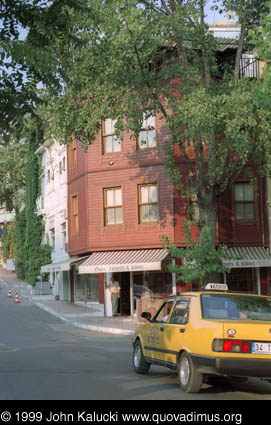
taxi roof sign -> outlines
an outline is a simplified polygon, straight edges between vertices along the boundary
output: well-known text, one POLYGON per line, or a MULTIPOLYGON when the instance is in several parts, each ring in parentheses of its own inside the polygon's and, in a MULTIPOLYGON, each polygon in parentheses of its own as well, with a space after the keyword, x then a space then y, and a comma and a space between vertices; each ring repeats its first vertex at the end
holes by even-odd
POLYGON ((205 290, 211 290, 224 291, 228 291, 228 287, 226 283, 208 283, 207 285, 206 283, 205 290))

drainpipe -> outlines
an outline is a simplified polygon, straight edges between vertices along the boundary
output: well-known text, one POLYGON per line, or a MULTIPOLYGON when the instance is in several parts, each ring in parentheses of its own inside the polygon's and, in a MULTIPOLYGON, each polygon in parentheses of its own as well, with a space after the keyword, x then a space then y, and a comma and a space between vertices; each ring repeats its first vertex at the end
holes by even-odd
MULTIPOLYGON (((172 294, 175 295, 176 295, 176 273, 174 272, 172 272, 172 294)), ((174 258, 172 258, 172 267, 175 267, 176 265, 176 259, 174 258)))

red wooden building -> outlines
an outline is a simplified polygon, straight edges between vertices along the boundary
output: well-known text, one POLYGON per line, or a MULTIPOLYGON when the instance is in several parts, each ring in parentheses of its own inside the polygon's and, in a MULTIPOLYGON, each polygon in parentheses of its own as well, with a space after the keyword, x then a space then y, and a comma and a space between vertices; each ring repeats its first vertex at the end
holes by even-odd
MULTIPOLYGON (((114 133, 114 121, 109 119, 102 123, 101 132, 85 154, 76 140, 68 149, 68 176, 69 252, 71 256, 82 256, 82 263, 71 268, 71 285, 75 300, 80 293, 87 292, 88 298, 95 302, 105 303, 107 316, 111 314, 108 290, 104 286, 113 273, 121 285, 120 314, 133 315, 137 305, 136 301, 143 295, 153 299, 163 293, 175 293, 180 283, 176 282, 176 277, 168 271, 167 264, 176 261, 168 257, 167 251, 162 248, 161 237, 167 235, 169 240, 179 245, 184 245, 181 232, 187 213, 185 207, 187 200, 182 198, 170 180, 164 165, 165 154, 162 146, 170 135, 161 116, 145 117, 142 130, 137 140, 131 133, 123 133, 121 141, 114 133)), ((228 245, 234 255, 239 248, 237 256, 243 260, 232 260, 232 273, 226 277, 231 289, 239 289, 256 292, 269 293, 269 273, 271 260, 266 249, 269 245, 269 238, 265 180, 259 179, 254 187, 244 178, 240 178, 232 190, 225 194, 219 216, 217 227, 217 241, 228 245)), ((180 156, 177 161, 181 167, 180 156)))

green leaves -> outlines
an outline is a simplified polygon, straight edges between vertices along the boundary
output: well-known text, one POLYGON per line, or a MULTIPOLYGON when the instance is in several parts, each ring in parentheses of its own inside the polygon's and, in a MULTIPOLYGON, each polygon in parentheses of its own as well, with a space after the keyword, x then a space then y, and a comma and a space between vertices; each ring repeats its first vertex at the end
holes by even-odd
POLYGON ((79 17, 87 8, 82 9, 82 3, 78 1, 66 0, 62 1, 56 0, 49 2, 41 0, 2 0, 0 6, 0 70, 1 74, 0 87, 0 133, 8 134, 10 124, 17 124, 23 119, 24 115, 32 110, 42 101, 37 89, 38 84, 46 86, 52 95, 56 95, 62 90, 65 79, 65 70, 70 58, 70 49, 80 42, 77 36, 79 17))
POLYGON ((173 244, 171 244, 167 237, 162 238, 166 247, 173 258, 182 258, 182 265, 170 266, 170 271, 177 273, 177 279, 186 282, 198 281, 202 282, 208 276, 215 274, 225 273, 230 271, 230 269, 222 264, 222 259, 226 257, 227 247, 221 244, 217 249, 213 247, 212 235, 210 230, 207 226, 202 229, 200 241, 196 242, 193 240, 190 232, 188 226, 185 227, 185 240, 186 248, 181 248, 177 247, 173 244))

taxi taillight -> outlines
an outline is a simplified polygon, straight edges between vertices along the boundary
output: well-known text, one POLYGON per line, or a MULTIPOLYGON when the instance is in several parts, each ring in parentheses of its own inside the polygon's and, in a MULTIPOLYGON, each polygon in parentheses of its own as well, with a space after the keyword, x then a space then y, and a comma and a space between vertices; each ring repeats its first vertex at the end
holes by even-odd
POLYGON ((238 340, 230 339, 214 339, 212 346, 213 351, 218 352, 222 352, 243 353, 249 353, 250 351, 250 346, 249 341, 238 340))

